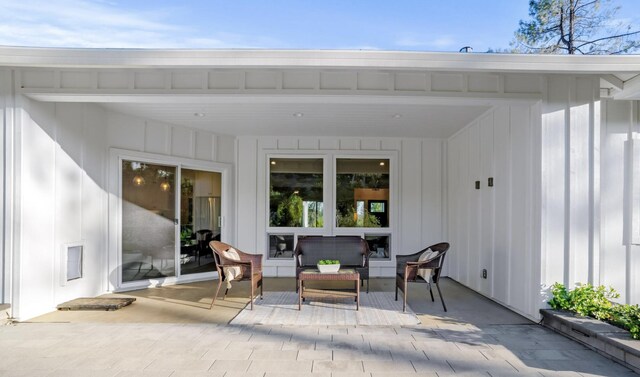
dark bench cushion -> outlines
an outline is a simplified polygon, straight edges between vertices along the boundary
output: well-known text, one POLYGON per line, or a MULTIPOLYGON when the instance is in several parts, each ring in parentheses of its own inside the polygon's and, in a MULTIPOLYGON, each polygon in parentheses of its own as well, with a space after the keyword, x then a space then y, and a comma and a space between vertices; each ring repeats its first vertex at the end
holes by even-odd
MULTIPOLYGON (((319 260, 326 259, 339 260, 341 268, 354 268, 360 275, 360 279, 367 282, 367 294, 369 290, 369 248, 367 242, 359 236, 335 236, 331 237, 315 236, 310 236, 299 238, 294 253, 296 264, 296 280, 298 280, 300 273, 306 269, 311 268, 316 266, 319 260)), ((296 292, 298 289, 298 284, 296 284, 296 292)))
POLYGON ((313 236, 299 239, 295 252, 297 265, 300 267, 306 267, 315 266, 320 260, 324 259, 339 260, 342 267, 365 267, 368 263, 368 246, 364 240, 357 236, 339 236, 331 237, 313 236))

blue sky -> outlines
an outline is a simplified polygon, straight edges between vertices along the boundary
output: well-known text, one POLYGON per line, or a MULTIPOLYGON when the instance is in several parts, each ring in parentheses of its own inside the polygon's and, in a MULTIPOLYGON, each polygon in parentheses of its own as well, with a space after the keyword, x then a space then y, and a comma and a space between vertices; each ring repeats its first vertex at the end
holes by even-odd
MULTIPOLYGON (((281 49, 369 49, 392 50, 457 51, 464 46, 472 46, 477 53, 492 48, 507 48, 520 19, 528 18, 528 0, 413 0, 409 1, 355 0, 300 0, 296 1, 270 0, 257 1, 229 0, 138 1, 132 0, 58 0, 40 1, 18 0, 0 0, 0 45, 53 47, 150 48, 258 48, 281 49)), ((614 0, 613 3, 623 6, 617 17, 628 19, 638 25, 640 18, 640 0, 614 0)))

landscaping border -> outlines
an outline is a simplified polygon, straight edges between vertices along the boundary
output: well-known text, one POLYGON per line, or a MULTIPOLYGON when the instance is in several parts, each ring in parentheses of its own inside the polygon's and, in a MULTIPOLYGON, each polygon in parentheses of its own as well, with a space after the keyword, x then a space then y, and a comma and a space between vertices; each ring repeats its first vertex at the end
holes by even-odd
POLYGON ((640 373, 640 340, 634 340, 628 331, 590 317, 585 317, 566 311, 547 309, 540 309, 543 318, 541 323, 545 326, 557 332, 583 344, 603 355, 631 369, 637 373, 640 373))

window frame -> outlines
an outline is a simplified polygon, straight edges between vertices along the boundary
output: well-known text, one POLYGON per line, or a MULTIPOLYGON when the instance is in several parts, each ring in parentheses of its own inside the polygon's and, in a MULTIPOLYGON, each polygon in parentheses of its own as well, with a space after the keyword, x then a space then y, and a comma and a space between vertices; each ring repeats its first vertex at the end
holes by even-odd
POLYGON ((332 150, 319 151, 315 150, 294 150, 288 151, 264 149, 262 165, 265 173, 261 180, 265 185, 263 191, 264 204, 263 209, 264 232, 257 238, 263 240, 265 258, 270 262, 269 266, 276 268, 288 266, 292 258, 269 258, 269 236, 277 234, 294 234, 294 250, 300 236, 330 236, 351 235, 363 237, 367 235, 390 235, 389 258, 373 260, 374 264, 382 263, 383 265, 393 260, 399 237, 397 227, 400 204, 399 195, 399 185, 398 150, 352 150, 348 151, 332 150), (319 228, 291 227, 270 227, 270 162, 272 158, 281 159, 323 159, 323 187, 324 219, 323 227, 319 228), (335 216, 337 180, 336 174, 337 168, 337 160, 342 158, 349 159, 370 159, 377 160, 384 159, 389 161, 388 227, 373 228, 365 227, 337 227, 335 216))
MULTIPOLYGON (((327 190, 328 169, 327 162, 328 157, 326 155, 310 154, 302 154, 296 153, 294 154, 267 154, 265 159, 266 167, 266 186, 265 195, 266 211, 265 215, 266 233, 271 234, 294 233, 296 238, 298 234, 321 235, 325 235, 328 227, 326 220, 328 213, 326 206, 328 193, 327 190), (322 160, 323 167, 322 170, 322 181, 323 223, 323 227, 302 227, 271 226, 270 219, 270 204, 271 168, 271 159, 297 159, 322 160)), ((332 211, 328 214, 333 217, 332 211)))
POLYGON ((335 154, 332 156, 333 160, 332 185, 332 196, 333 200, 332 205, 332 211, 334 211, 334 216, 332 226, 334 235, 346 235, 346 233, 351 233, 363 236, 365 234, 393 234, 396 222, 395 215, 397 212, 395 207, 400 205, 397 194, 397 186, 396 182, 398 177, 397 168, 397 163, 395 158, 395 154, 387 153, 361 153, 357 154, 335 154), (388 226, 376 228, 374 227, 338 227, 335 218, 335 213, 337 206, 337 165, 338 159, 360 159, 383 160, 388 160, 389 166, 389 197, 387 201, 387 206, 388 226))

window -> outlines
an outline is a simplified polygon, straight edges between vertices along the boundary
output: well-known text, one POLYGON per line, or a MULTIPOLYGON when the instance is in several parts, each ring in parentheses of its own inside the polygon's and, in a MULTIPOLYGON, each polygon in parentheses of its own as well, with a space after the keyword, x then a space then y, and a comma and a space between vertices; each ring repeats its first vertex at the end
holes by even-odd
POLYGON ((365 234, 364 238, 368 244, 369 248, 371 252, 370 257, 372 259, 389 259, 390 255, 390 234, 365 234))
POLYGON ((271 158, 269 180, 270 185, 269 200, 269 223, 271 227, 290 227, 321 228, 324 224, 323 179, 323 160, 319 158, 271 158))
POLYGON ((269 252, 268 257, 269 259, 280 258, 293 258, 294 246, 294 234, 269 234, 269 252))
POLYGON ((345 227, 385 228, 389 226, 389 159, 373 159, 337 158, 336 163, 336 227, 345 227))

